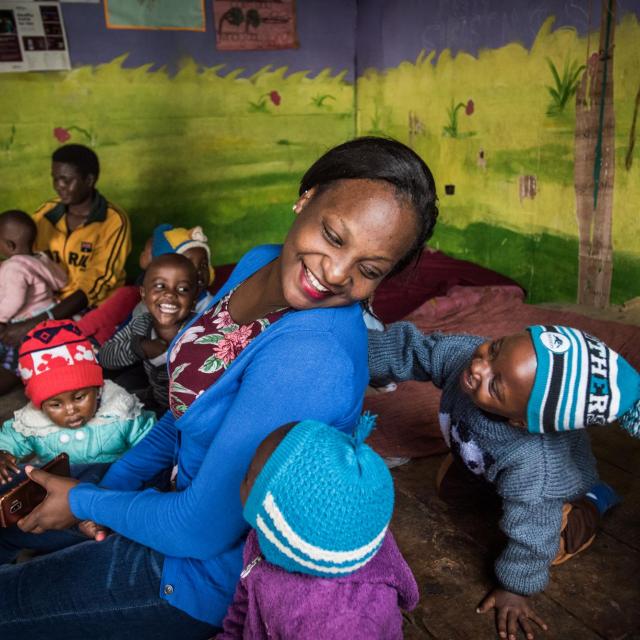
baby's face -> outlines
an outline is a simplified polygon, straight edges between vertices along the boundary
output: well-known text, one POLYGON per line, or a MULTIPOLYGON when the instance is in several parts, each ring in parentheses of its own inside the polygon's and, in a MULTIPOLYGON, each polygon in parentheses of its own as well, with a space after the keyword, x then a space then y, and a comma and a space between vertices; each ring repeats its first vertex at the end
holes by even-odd
POLYGON ((41 406, 42 411, 58 426, 63 428, 76 429, 83 426, 94 417, 97 410, 98 400, 98 389, 95 387, 87 387, 58 394, 44 401, 41 406))
POLYGON ((172 326, 180 323, 187 317, 192 309, 197 291, 197 287, 193 275, 188 262, 186 266, 162 264, 156 266, 152 264, 147 270, 141 290, 141 296, 154 319, 160 326, 172 326))
POLYGON ((460 387, 479 408, 486 412, 506 418, 514 426, 525 427, 528 401, 532 390, 537 366, 535 351, 528 333, 524 332, 482 343, 476 350, 468 367, 460 374, 460 387))
POLYGON ((278 428, 265 438, 258 447, 240 486, 240 496, 242 505, 244 506, 248 498, 254 483, 260 472, 271 455, 289 432, 297 423, 289 423, 278 428))
POLYGON ((210 278, 209 261, 208 255, 205 249, 201 247, 193 247, 183 252, 185 257, 190 260, 196 269, 198 276, 198 286, 201 291, 208 287, 210 278))

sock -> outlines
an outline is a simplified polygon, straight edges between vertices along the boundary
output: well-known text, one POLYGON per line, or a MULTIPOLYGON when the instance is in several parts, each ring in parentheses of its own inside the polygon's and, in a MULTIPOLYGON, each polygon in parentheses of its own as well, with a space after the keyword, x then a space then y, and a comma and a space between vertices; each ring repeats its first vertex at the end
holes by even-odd
POLYGON ((605 514, 612 507, 620 503, 622 499, 614 490, 611 486, 602 481, 591 487, 589 491, 586 493, 585 497, 593 502, 596 506, 601 516, 605 514))

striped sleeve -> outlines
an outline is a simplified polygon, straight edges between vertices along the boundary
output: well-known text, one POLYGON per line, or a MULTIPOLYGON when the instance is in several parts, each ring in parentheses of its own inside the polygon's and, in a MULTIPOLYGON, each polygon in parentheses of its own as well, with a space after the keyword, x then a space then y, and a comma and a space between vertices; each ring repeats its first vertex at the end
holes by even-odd
POLYGON ((146 313, 132 319, 128 324, 123 327, 111 338, 104 343, 100 349, 98 355, 98 359, 101 365, 107 369, 117 369, 132 365, 143 360, 136 346, 140 339, 149 336, 151 327, 152 319, 150 314, 146 313))

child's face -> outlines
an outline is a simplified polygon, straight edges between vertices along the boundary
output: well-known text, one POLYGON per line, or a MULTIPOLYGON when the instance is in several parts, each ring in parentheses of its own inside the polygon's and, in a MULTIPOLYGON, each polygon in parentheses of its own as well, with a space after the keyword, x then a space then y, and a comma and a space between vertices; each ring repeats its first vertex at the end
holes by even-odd
POLYGON ((94 417, 97 410, 98 400, 98 389, 95 387, 86 387, 80 389, 64 392, 45 400, 41 405, 41 409, 57 426, 70 429, 76 429, 83 426, 94 417))
POLYGON ((147 240, 141 253, 139 257, 139 265, 142 271, 146 271, 152 259, 152 242, 153 240, 150 236, 147 240))
POLYGON ((205 249, 201 247, 192 247, 184 252, 183 255, 190 260, 196 269, 198 277, 198 286, 200 290, 206 289, 209 284, 210 277, 209 264, 209 258, 205 249))
POLYGON ((297 423, 289 423, 275 430, 261 442, 255 453, 253 458, 240 486, 240 496, 243 507, 247 500, 256 479, 262 469, 271 455, 289 432, 297 423))
POLYGON ((146 272, 143 285, 141 289, 141 296, 154 319, 160 326, 172 326, 180 323, 188 316, 192 309, 197 290, 188 262, 186 266, 169 264, 151 265, 146 272))
POLYGON ((479 408, 486 412, 507 418, 512 425, 522 427, 526 426, 527 405, 532 390, 537 367, 537 362, 534 348, 528 333, 519 333, 483 343, 477 348, 467 369, 463 371, 460 377, 460 387, 479 408))

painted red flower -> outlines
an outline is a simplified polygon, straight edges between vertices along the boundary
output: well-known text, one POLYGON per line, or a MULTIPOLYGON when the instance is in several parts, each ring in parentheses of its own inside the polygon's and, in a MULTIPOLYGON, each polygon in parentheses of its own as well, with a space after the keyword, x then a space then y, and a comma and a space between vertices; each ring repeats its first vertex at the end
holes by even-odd
POLYGON ((280 94, 276 91, 275 90, 270 92, 269 96, 271 101, 275 106, 279 106, 281 102, 281 98, 280 94))
POLYGON ((465 113, 468 117, 474 113, 475 107, 474 103, 472 99, 469 99, 465 107, 465 113))
POLYGON ((53 131, 54 136, 60 143, 64 143, 69 140, 71 136, 70 132, 66 129, 62 127, 56 127, 53 131))

